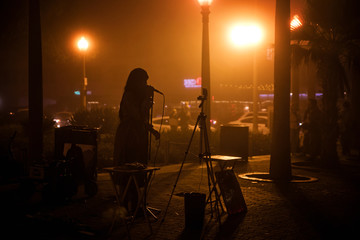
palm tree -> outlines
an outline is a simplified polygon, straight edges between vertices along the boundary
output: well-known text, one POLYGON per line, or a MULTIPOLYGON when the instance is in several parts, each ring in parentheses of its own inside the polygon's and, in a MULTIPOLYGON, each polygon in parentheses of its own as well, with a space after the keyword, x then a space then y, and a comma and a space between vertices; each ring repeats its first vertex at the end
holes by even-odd
POLYGON ((318 77, 321 82, 323 93, 323 97, 322 101, 324 117, 323 116, 322 146, 321 150, 320 161, 326 165, 338 163, 338 157, 336 145, 338 137, 338 114, 337 103, 340 98, 344 97, 344 91, 347 95, 351 94, 351 88, 347 77, 347 73, 356 61, 359 55, 354 55, 355 52, 359 53, 358 35, 357 30, 353 25, 359 26, 359 18, 356 14, 356 0, 335 0, 331 1, 325 0, 307 0, 307 8, 304 12, 304 22, 302 27, 292 32, 292 38, 297 43, 293 47, 293 52, 294 58, 300 58, 306 62, 312 61, 316 64, 318 77))

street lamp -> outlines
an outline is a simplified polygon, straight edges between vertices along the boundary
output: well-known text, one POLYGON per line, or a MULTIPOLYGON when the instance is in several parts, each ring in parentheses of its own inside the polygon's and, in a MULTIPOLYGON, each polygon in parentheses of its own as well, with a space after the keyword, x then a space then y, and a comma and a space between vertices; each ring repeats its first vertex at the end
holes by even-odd
POLYGON ((210 134, 210 117, 211 101, 210 78, 210 69, 209 46, 209 18, 210 10, 209 10, 212 0, 198 0, 201 7, 202 21, 203 25, 202 36, 202 68, 201 75, 202 95, 206 95, 207 99, 204 103, 204 112, 207 117, 206 120, 207 133, 210 134))
POLYGON ((290 30, 292 31, 302 26, 302 23, 299 16, 298 15, 294 15, 290 23, 290 30))
POLYGON ((86 98, 87 92, 87 81, 85 63, 85 58, 86 52, 88 48, 89 44, 85 37, 81 37, 81 38, 78 42, 78 47, 81 52, 83 52, 83 83, 82 98, 82 107, 85 111, 87 108, 87 102, 86 98))
POLYGON ((257 69, 257 53, 256 46, 262 41, 263 35, 262 29, 256 25, 237 25, 231 29, 230 37, 235 46, 240 47, 244 47, 253 46, 253 129, 253 133, 258 133, 258 104, 257 69))

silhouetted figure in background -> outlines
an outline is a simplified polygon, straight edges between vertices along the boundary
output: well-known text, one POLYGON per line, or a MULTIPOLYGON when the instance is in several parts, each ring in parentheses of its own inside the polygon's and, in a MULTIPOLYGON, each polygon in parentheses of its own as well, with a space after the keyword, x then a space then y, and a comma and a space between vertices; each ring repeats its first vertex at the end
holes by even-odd
POLYGON ((85 166, 83 152, 81 148, 82 147, 77 146, 76 144, 72 143, 71 148, 67 151, 66 158, 69 162, 72 175, 72 176, 77 184, 84 182, 85 176, 85 166))
POLYGON ((298 153, 299 147, 299 126, 300 118, 297 110, 296 107, 292 106, 291 105, 290 118, 290 129, 291 149, 291 153, 294 154, 298 153))
POLYGON ((178 114, 176 109, 174 108, 171 113, 170 112, 169 119, 170 131, 176 132, 178 128, 179 123, 178 118, 178 114))
MULTIPOLYGON (((149 124, 149 111, 152 105, 152 98, 153 92, 152 88, 147 85, 148 75, 146 71, 140 68, 136 68, 130 72, 126 84, 120 105, 119 115, 120 123, 116 131, 114 149, 114 165, 117 166, 131 166, 130 165, 146 167, 148 162, 148 133, 152 133, 157 140, 161 135, 149 124)), ((137 192, 134 184, 129 189, 125 204, 129 211, 135 210, 137 199, 137 192)), ((127 183, 128 176, 123 177, 125 178, 119 179, 121 185, 127 183)), ((143 176, 139 176, 138 182, 141 186, 144 182, 143 176)))
POLYGON ((304 114, 304 119, 303 128, 305 129, 304 134, 304 149, 303 149, 305 154, 310 155, 310 159, 313 160, 318 156, 319 156, 321 147, 321 123, 322 113, 319 108, 315 99, 309 99, 308 107, 307 108, 304 114))
POLYGON ((191 117, 190 109, 189 108, 188 104, 184 104, 186 105, 183 105, 181 110, 179 114, 179 121, 182 133, 189 130, 189 125, 191 117))
POLYGON ((352 117, 352 114, 351 105, 349 101, 345 100, 342 106, 342 108, 340 112, 339 121, 340 141, 342 148, 342 154, 345 156, 349 156, 351 151, 352 138, 352 134, 355 128, 354 121, 352 117))

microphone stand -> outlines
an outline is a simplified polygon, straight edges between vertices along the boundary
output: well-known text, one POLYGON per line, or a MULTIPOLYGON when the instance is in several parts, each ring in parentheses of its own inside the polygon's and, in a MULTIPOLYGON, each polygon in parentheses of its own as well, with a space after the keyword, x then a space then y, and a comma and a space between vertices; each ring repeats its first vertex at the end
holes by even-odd
MULTIPOLYGON (((152 91, 152 93, 150 97, 151 105, 149 113, 149 118, 148 123, 151 127, 152 125, 153 112, 154 96, 154 91, 152 91)), ((154 213, 153 211, 160 212, 162 211, 159 209, 148 206, 148 204, 146 204, 146 210, 156 221, 158 218, 154 213)), ((151 159, 151 147, 152 135, 149 131, 148 142, 148 163, 150 163, 151 159)), ((154 161, 154 165, 155 167, 155 163, 154 161)), ((146 191, 145 194, 147 194, 146 191)))
MULTIPOLYGON (((150 97, 151 105, 149 113, 149 118, 148 123, 151 127, 152 126, 153 110, 153 106, 154 100, 153 102, 154 96, 154 91, 152 91, 152 93, 150 97)), ((148 145, 148 163, 150 163, 151 159, 151 141, 152 136, 150 135, 152 135, 149 131, 148 135, 149 133, 148 142, 149 140, 148 145)))

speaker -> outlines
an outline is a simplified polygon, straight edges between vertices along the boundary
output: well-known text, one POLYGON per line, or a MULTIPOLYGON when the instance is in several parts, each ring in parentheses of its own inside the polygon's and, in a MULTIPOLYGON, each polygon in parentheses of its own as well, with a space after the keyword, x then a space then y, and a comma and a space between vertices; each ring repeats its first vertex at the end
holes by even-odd
POLYGON ((206 195, 201 193, 185 193, 184 197, 185 213, 185 228, 188 229, 197 230, 201 230, 203 226, 205 211, 205 205, 206 195))
POLYGON ((220 154, 225 155, 235 156, 239 156, 242 157, 242 160, 248 160, 249 144, 249 129, 248 127, 228 125, 222 125, 220 131, 220 154))

